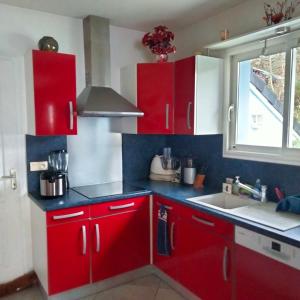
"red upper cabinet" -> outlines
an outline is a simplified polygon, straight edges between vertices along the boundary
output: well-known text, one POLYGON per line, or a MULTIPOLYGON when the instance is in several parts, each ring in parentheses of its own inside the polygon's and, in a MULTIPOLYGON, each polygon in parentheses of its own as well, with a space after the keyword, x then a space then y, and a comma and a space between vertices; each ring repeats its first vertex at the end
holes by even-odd
POLYGON ((145 64, 138 64, 137 69, 137 104, 139 109, 144 112, 144 116, 137 119, 137 132, 143 134, 172 134, 174 130, 174 63, 147 63, 145 64))
POLYGON ((195 56, 176 61, 175 66, 175 134, 194 134, 194 119, 195 97, 195 60, 195 56))
POLYGON ((76 78, 75 55, 34 50, 28 54, 26 60, 27 99, 28 125, 28 133, 34 135, 77 135, 76 96, 76 78))
POLYGON ((222 110, 223 80, 223 59, 197 55, 192 57, 186 58, 175 62, 175 134, 205 135, 222 133, 222 110))

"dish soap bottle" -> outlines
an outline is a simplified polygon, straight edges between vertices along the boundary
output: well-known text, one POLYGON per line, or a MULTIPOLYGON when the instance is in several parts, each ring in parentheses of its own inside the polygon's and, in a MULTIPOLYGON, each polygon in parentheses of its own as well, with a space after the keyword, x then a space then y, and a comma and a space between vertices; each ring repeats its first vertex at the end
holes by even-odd
POLYGON ((239 191, 240 189, 239 185, 240 181, 239 180, 240 176, 235 176, 236 179, 235 180, 232 186, 232 194, 237 195, 239 195, 239 191))
MULTIPOLYGON (((254 188, 259 194, 261 191, 261 183, 260 179, 257 179, 255 184, 254 188)), ((254 194, 252 194, 253 199, 258 200, 260 200, 260 197, 258 195, 254 194)))

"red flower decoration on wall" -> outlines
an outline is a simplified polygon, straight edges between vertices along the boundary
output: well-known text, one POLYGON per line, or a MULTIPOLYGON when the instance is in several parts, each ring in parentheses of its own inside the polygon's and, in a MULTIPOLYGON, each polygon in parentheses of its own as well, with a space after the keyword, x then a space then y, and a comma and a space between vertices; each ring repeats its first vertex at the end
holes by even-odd
POLYGON ((142 40, 142 42, 144 46, 148 46, 152 53, 158 55, 171 53, 175 53, 176 51, 176 47, 170 43, 174 40, 174 36, 173 32, 169 31, 168 27, 160 25, 154 28, 153 32, 149 32, 145 34, 142 40))

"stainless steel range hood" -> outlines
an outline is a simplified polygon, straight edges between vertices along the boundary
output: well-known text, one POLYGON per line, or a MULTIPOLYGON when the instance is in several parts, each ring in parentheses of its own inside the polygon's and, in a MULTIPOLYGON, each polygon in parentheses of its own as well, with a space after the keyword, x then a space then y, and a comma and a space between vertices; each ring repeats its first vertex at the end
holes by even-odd
POLYGON ((115 91, 110 88, 110 43, 109 20, 107 19, 95 16, 88 16, 83 21, 85 58, 86 78, 86 84, 87 86, 78 97, 77 99, 78 115, 85 117, 140 117, 144 115, 138 108, 115 91))

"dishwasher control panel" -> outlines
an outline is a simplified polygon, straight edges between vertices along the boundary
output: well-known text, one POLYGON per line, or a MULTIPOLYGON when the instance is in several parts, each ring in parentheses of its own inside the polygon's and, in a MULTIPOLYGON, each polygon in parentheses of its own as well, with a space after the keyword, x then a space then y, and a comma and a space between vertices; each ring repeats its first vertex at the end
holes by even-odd
POLYGON ((235 225, 235 243, 247 248, 273 259, 297 269, 300 270, 300 248, 293 246, 258 233, 249 230, 235 225))

